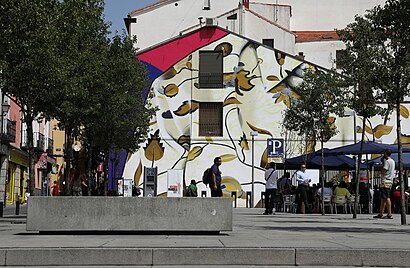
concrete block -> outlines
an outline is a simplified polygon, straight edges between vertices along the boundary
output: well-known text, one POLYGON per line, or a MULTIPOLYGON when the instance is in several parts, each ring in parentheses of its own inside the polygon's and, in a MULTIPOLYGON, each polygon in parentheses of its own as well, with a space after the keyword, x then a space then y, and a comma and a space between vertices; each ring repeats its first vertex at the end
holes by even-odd
POLYGON ((166 249, 153 249, 153 265, 256 265, 281 265, 283 266, 295 264, 295 249, 267 248, 194 248, 168 248, 166 249))
POLYGON ((361 253, 357 250, 349 249, 334 249, 314 248, 310 248, 302 249, 296 248, 296 265, 299 266, 355 266, 362 266, 362 257, 361 253))
POLYGON ((51 197, 33 196, 28 199, 27 222, 27 231, 147 231, 160 231, 187 232, 191 231, 200 232, 232 231, 232 206, 230 198, 160 198, 140 197, 136 198, 116 197, 51 197))
POLYGON ((0 251, 0 266, 5 266, 6 264, 6 250, 2 249, 0 251))
POLYGON ((363 261, 363 266, 373 266, 396 267, 409 267, 410 250, 400 249, 368 249, 366 250, 362 250, 361 253, 363 261))
POLYGON ((410 257, 410 250, 396 249, 398 250, 386 249, 324 249, 296 249, 296 264, 302 266, 363 266, 370 267, 374 266, 391 267, 409 267, 408 260, 410 257))
POLYGON ((93 248, 58 248, 29 249, 13 249, 7 250, 6 266, 71 266, 110 265, 114 266, 125 265, 151 265, 152 261, 152 250, 148 249, 133 249, 93 248))

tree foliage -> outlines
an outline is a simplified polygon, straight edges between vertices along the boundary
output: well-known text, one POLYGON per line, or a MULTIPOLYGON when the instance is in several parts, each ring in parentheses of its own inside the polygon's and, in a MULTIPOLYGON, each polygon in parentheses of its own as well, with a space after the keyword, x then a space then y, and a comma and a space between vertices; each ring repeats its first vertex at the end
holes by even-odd
MULTIPOLYGON (((363 16, 356 16, 355 21, 338 33, 347 46, 347 55, 345 64, 343 64, 344 74, 352 80, 358 87, 357 95, 353 95, 351 106, 358 114, 364 116, 363 133, 366 119, 380 113, 381 109, 377 107, 375 103, 386 103, 388 108, 383 111, 385 124, 392 111, 396 110, 396 117, 397 141, 399 145, 399 177, 402 178, 401 142, 400 104, 410 92, 410 46, 410 21, 408 17, 410 10, 410 2, 403 0, 388 0, 384 6, 378 6, 368 12, 363 16)), ((405 209, 402 209, 402 225, 406 222, 405 209)), ((404 193, 402 189, 402 208, 404 208, 404 193)), ((403 179, 401 179, 401 188, 404 188, 403 179)))
POLYGON ((296 131, 300 136, 307 135, 312 137, 316 140, 325 142, 335 135, 337 131, 334 121, 334 115, 343 115, 344 111, 345 97, 343 93, 344 88, 341 80, 338 75, 330 71, 326 72, 319 70, 309 70, 305 72, 302 84, 297 88, 300 98, 292 103, 289 109, 285 111, 284 126, 287 129, 296 131))
MULTIPOLYGON (((0 64, 3 73, 2 90, 15 97, 22 110, 24 121, 27 125, 29 137, 30 159, 30 168, 34 167, 33 135, 32 131, 33 121, 41 117, 54 118, 60 121, 60 126, 66 133, 66 164, 70 168, 71 148, 74 139, 83 140, 85 147, 93 147, 99 151, 106 153, 113 149, 136 150, 139 139, 145 138, 149 125, 149 120, 155 110, 148 106, 142 98, 142 91, 146 85, 146 70, 135 58, 136 53, 133 47, 134 41, 125 36, 115 36, 111 41, 108 37, 108 25, 103 18, 104 0, 52 0, 20 1, 6 0, 0 2, 0 51, 0 64)), ((31 192, 33 195, 34 183, 34 169, 30 169, 31 192)))
POLYGON ((30 183, 30 193, 33 194, 34 186, 34 169, 35 155, 33 147, 33 122, 43 116, 44 107, 50 104, 52 97, 53 86, 56 81, 55 73, 58 72, 58 52, 55 40, 57 33, 57 19, 58 1, 48 0, 39 0, 34 2, 27 0, 16 1, 8 0, 0 1, 0 60, 2 63, 2 91, 15 97, 16 102, 20 106, 22 115, 22 121, 27 125, 30 171, 29 169, 30 183))

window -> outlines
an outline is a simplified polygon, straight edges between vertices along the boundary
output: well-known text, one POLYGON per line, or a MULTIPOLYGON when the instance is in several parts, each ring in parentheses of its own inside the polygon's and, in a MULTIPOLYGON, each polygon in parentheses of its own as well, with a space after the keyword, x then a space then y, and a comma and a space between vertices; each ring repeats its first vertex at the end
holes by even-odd
POLYGON ((262 43, 267 46, 273 48, 274 48, 274 39, 262 39, 262 43))
POLYGON ((199 105, 199 136, 222 136, 223 122, 222 115, 223 117, 223 103, 219 102, 200 102, 199 105))
POLYGON ((347 55, 347 51, 345 50, 336 50, 336 69, 341 69, 343 64, 343 62, 345 59, 347 55))
POLYGON ((201 51, 199 57, 200 55, 199 64, 199 82, 200 88, 223 88, 223 56, 222 51, 201 51))
POLYGON ((210 0, 203 0, 203 10, 210 10, 210 0))

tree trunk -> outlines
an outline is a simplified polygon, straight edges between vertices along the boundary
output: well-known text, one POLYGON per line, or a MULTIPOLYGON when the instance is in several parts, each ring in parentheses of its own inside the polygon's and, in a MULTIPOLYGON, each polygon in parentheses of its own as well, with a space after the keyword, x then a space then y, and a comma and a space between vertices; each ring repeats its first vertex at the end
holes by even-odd
POLYGON ((355 198, 354 207, 353 218, 355 219, 357 218, 357 214, 359 203, 359 195, 360 171, 360 167, 363 150, 364 140, 365 135, 363 134, 365 133, 366 121, 367 118, 364 115, 363 119, 362 132, 361 139, 361 143, 360 150, 357 161, 356 162, 356 171, 355 169, 356 175, 356 181, 355 198))
POLYGON ((34 148, 33 139, 33 119, 27 116, 25 121, 27 128, 27 142, 29 157, 29 190, 30 196, 34 196, 35 186, 35 161, 36 157, 34 148))
POLYGON ((66 125, 65 128, 65 146, 64 157, 65 161, 64 178, 64 190, 63 188, 64 195, 70 195, 70 192, 71 186, 68 178, 71 167, 72 147, 72 137, 71 139, 72 132, 71 127, 70 127, 66 125))
POLYGON ((402 152, 401 131, 401 123, 400 104, 400 100, 401 99, 397 98, 396 105, 396 123, 397 131, 398 149, 398 153, 399 175, 400 191, 401 217, 401 223, 402 225, 406 225, 406 210, 404 190, 403 168, 402 156, 402 152))
POLYGON ((87 182, 88 188, 88 196, 91 196, 91 191, 92 191, 90 183, 90 181, 92 174, 92 147, 90 142, 88 150, 88 157, 87 170, 88 184, 87 182))
POLYGON ((322 186, 321 195, 322 215, 325 215, 324 202, 324 185, 325 179, 324 158, 323 141, 323 134, 322 132, 321 139, 321 166, 322 170, 321 181, 322 186))

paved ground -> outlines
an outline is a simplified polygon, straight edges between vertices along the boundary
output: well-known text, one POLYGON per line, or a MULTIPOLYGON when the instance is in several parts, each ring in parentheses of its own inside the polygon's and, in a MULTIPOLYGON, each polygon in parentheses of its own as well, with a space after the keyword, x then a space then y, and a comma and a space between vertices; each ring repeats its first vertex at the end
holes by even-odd
POLYGON ((26 206, 21 206, 21 216, 13 216, 13 207, 6 208, 4 218, 0 219, 0 265, 26 266, 31 265, 47 266, 60 265, 103 265, 107 267, 121 265, 125 267, 135 265, 186 265, 180 267, 193 267, 199 264, 207 264, 218 265, 206 267, 220 267, 228 265, 251 267, 255 265, 266 267, 277 265, 309 267, 318 266, 337 266, 344 267, 353 266, 410 267, 410 228, 400 224, 400 215, 394 215, 394 220, 382 219, 373 219, 371 215, 358 215, 358 219, 352 219, 352 215, 306 215, 282 213, 267 216, 262 215, 263 209, 234 209, 233 231, 214 235, 141 235, 133 233, 73 234, 41 234, 25 231, 25 220, 26 206))

